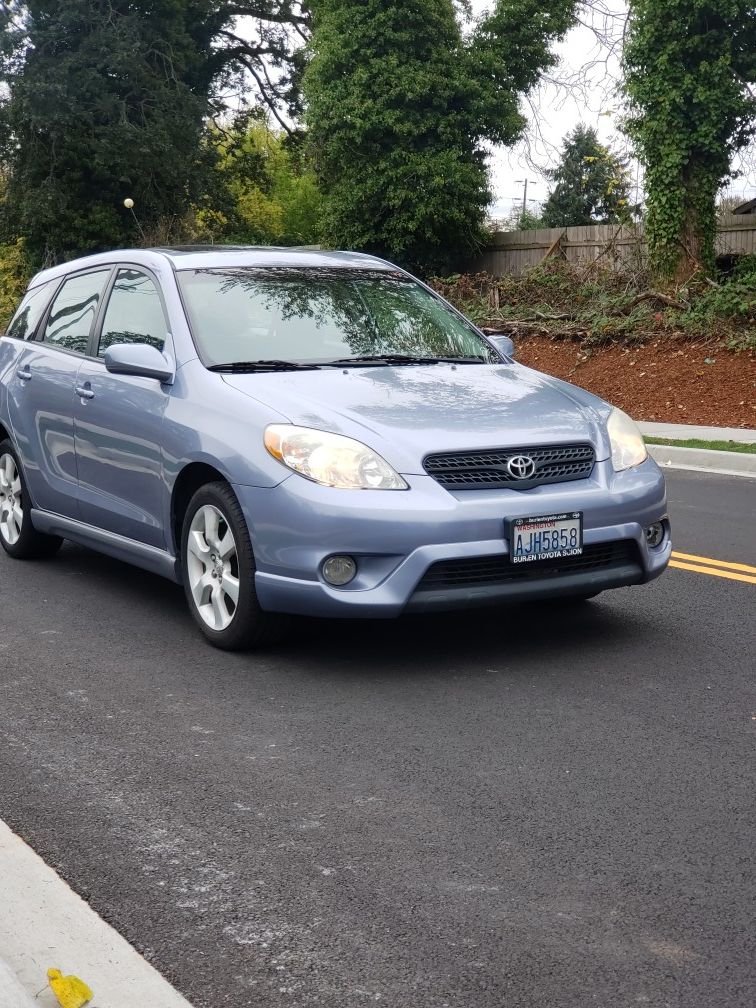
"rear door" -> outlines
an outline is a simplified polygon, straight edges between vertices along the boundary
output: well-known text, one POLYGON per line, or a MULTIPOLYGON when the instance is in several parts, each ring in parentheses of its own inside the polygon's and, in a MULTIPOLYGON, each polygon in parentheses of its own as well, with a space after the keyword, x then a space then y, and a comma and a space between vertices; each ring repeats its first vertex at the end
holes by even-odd
POLYGON ((88 350, 91 333, 111 268, 105 268, 75 274, 63 280, 39 328, 25 344, 14 365, 14 371, 8 387, 8 413, 17 449, 20 455, 31 498, 37 508, 75 519, 79 518, 78 485, 74 439, 74 412, 77 404, 78 372, 88 350))
POLYGON ((166 543, 164 513, 167 491, 164 483, 161 438, 164 413, 168 403, 169 387, 153 379, 111 374, 105 369, 103 357, 107 347, 117 343, 147 343, 173 354, 162 297, 157 278, 142 268, 123 266, 118 268, 95 334, 91 357, 81 362, 77 380, 85 395, 76 406, 75 434, 81 514, 82 520, 101 529, 150 545, 164 548, 166 543))

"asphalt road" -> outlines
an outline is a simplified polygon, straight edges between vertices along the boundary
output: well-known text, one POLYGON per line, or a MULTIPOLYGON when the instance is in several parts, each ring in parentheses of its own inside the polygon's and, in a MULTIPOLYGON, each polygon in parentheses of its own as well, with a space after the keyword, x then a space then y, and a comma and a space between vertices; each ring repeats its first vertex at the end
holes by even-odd
MULTIPOLYGON (((230 656, 205 647, 190 624, 179 588, 78 547, 66 547, 54 562, 21 564, 0 557, 0 815, 200 1008, 379 1004, 412 1008, 549 1008, 555 1006, 738 1008, 753 1005, 754 697, 756 585, 673 569, 654 585, 610 592, 592 603, 373 623, 295 623, 289 643, 261 656, 230 656)), ((756 565, 756 482, 673 472, 669 477, 676 550, 756 565)))

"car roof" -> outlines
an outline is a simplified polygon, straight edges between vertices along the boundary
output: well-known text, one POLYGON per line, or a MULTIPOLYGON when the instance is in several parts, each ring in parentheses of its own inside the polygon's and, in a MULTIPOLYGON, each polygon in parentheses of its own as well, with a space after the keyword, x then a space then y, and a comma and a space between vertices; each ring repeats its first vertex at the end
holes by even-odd
POLYGON ((31 281, 31 287, 82 269, 110 265, 121 262, 155 268, 168 260, 176 270, 270 267, 348 269, 359 269, 397 272, 397 267, 377 257, 354 252, 328 251, 312 248, 245 246, 206 246, 198 245, 140 249, 120 249, 79 258, 39 272, 31 281))

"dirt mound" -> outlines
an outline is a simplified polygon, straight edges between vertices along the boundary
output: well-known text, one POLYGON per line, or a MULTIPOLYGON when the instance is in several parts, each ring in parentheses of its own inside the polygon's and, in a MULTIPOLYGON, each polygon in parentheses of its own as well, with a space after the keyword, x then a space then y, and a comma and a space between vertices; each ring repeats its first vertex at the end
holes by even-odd
POLYGON ((584 345, 578 341, 540 336, 527 336, 516 339, 517 357, 520 362, 585 388, 628 412, 635 420, 756 428, 756 355, 751 351, 733 352, 722 347, 714 348, 711 342, 682 342, 678 339, 663 339, 627 346, 618 344, 584 345))

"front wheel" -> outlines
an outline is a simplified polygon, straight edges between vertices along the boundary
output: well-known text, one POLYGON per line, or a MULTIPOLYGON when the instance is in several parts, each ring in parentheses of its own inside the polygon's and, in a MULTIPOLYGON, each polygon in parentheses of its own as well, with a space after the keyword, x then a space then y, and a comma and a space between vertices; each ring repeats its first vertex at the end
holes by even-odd
POLYGON ((226 483, 217 482, 203 486, 191 499, 183 524, 181 558, 184 587, 190 611, 201 632, 214 646, 227 650, 244 650, 270 643, 280 635, 282 624, 281 616, 264 612, 259 605, 254 588, 255 563, 251 542, 242 511, 234 493, 226 483))
POLYGON ((0 440, 0 544, 8 555, 16 559, 29 559, 45 557, 54 554, 62 544, 61 538, 44 534, 35 529, 31 520, 31 501, 26 488, 20 464, 10 440, 0 440))

